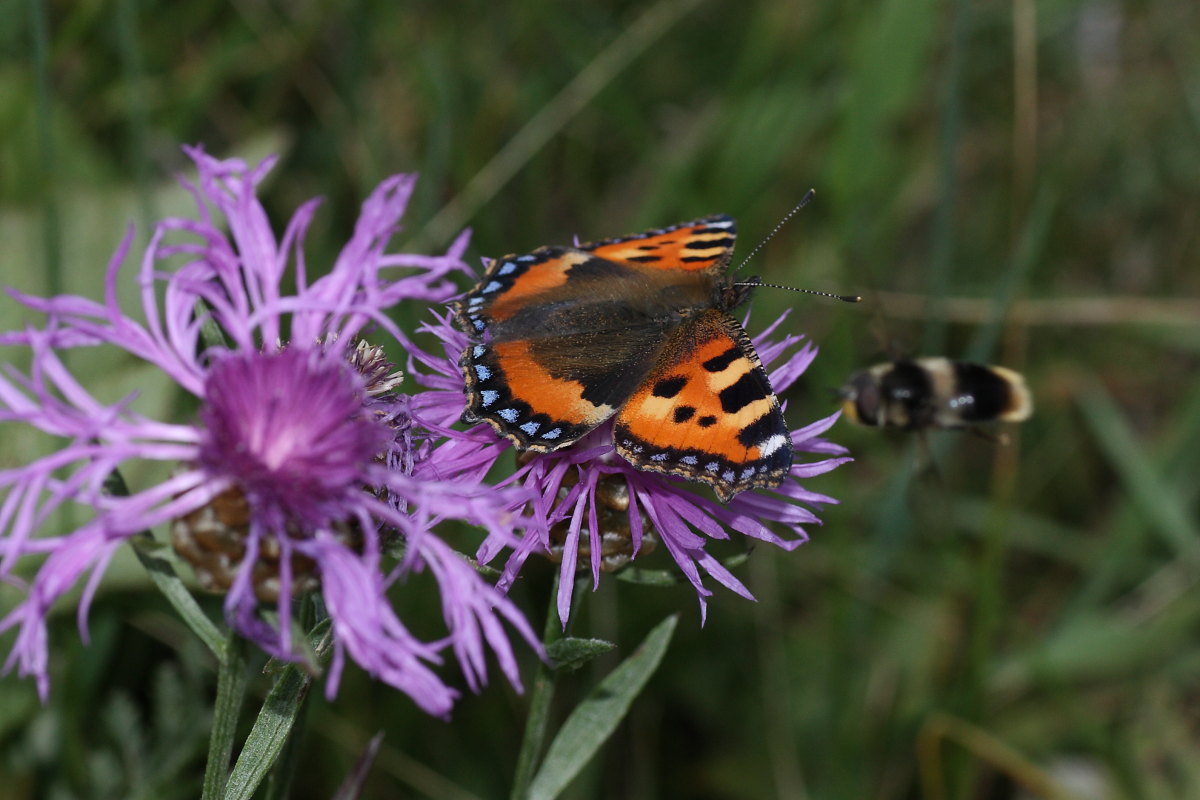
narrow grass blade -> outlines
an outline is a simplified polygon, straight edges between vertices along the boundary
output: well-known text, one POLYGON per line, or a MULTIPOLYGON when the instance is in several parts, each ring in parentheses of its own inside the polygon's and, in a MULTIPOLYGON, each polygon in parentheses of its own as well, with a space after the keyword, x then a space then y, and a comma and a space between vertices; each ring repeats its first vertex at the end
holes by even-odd
POLYGON ((1079 396, 1080 406, 1092 432, 1136 504, 1154 531, 1181 556, 1193 565, 1200 563, 1200 529, 1177 493, 1154 465, 1144 449, 1137 441, 1126 419, 1112 399, 1102 387, 1097 385, 1079 396))
POLYGON ((654 628, 635 652, 598 685, 568 718, 550 746, 545 759, 532 783, 528 797, 532 800, 550 800, 558 796, 611 735, 628 711, 633 701, 660 664, 679 619, 672 615, 654 628))

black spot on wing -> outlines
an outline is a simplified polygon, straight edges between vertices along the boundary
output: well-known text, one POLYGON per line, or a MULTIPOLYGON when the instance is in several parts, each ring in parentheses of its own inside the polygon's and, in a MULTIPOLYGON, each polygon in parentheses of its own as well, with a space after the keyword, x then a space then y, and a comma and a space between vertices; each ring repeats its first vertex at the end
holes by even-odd
MULTIPOLYGON (((733 247, 735 240, 731 237, 727 237, 720 239, 712 239, 691 241, 684 245, 684 249, 701 250, 706 250, 716 248, 729 248, 733 247)), ((711 229, 708 231, 699 231, 696 233, 714 232, 721 229, 711 229)), ((721 230, 722 234, 725 231, 721 230)))
POLYGON ((712 425, 716 424, 717 420, 716 416, 707 415, 700 417, 697 421, 697 423, 700 427, 705 428, 711 427, 712 425))
POLYGON ((690 406, 680 406, 674 409, 673 418, 675 423, 683 423, 690 419, 694 416, 696 409, 690 406))
POLYGON ((773 435, 778 434, 787 435, 786 429, 783 424, 781 415, 778 409, 773 409, 745 427, 738 433, 738 440, 743 446, 750 447, 763 443, 773 435))
POLYGON ((723 410, 727 413, 736 413, 746 406, 767 396, 767 390, 761 378, 752 371, 744 374, 734 383, 719 392, 718 396, 723 410))
POLYGON ((652 392, 654 396, 666 398, 671 398, 678 394, 687 383, 687 378, 682 376, 673 376, 673 377, 662 379, 657 382, 653 388, 652 392))
POLYGON ((702 363, 702 367, 709 372, 721 372, 742 355, 741 349, 735 345, 721 354, 709 359, 702 363))

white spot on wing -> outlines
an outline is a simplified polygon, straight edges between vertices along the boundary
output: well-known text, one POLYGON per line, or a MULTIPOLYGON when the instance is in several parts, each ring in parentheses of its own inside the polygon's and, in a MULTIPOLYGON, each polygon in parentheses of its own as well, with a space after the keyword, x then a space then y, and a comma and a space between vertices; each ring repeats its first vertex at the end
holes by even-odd
POLYGON ((521 425, 520 429, 525 432, 530 436, 534 435, 541 426, 538 422, 531 421, 521 425))
POLYGON ((483 390, 481 393, 482 405, 484 408, 491 406, 498 398, 499 392, 495 390, 483 390))
POLYGON ((542 434, 541 438, 546 439, 550 439, 552 440, 557 438, 561 435, 562 431, 561 427, 556 427, 542 434))
POLYGON ((479 380, 486 381, 490 379, 492 374, 490 369, 486 366, 481 364, 475 364, 475 371, 479 380))
POLYGON ((506 408, 497 412, 498 416, 510 423, 514 423, 518 419, 519 415, 516 409, 510 408, 506 408))
POLYGON ((503 287, 502 283, 498 281, 490 281, 481 291, 484 293, 489 293, 497 291, 503 287))
POLYGON ((771 436, 763 442, 759 444, 760 455, 764 457, 772 455, 787 443, 787 437, 779 434, 776 434, 771 436))
POLYGON ((505 262, 498 271, 498 275, 506 275, 510 274, 516 270, 517 266, 514 262, 505 262))

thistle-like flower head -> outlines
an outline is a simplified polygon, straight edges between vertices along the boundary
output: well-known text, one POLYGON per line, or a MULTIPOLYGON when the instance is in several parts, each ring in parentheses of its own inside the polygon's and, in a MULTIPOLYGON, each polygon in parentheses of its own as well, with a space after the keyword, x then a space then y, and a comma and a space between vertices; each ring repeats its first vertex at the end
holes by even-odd
POLYGON ((58 450, 31 463, 0 472, 0 578, 24 588, 24 598, 0 623, 0 630, 17 628, 17 640, 5 666, 35 676, 43 698, 48 690, 46 614, 54 602, 90 572, 78 617, 84 634, 88 605, 109 558, 127 538, 168 525, 178 552, 195 564, 200 581, 226 592, 225 615, 238 631, 278 657, 298 657, 290 637, 291 602, 299 591, 319 590, 332 623, 334 650, 327 691, 334 692, 347 655, 374 676, 404 691, 429 713, 447 714, 456 695, 432 670, 447 647, 453 650, 472 689, 485 681, 485 649, 491 649, 508 679, 519 686, 515 657, 502 620, 537 647, 532 630, 512 604, 432 530, 442 517, 483 525, 496 540, 511 540, 520 490, 490 491, 477 482, 438 478, 419 468, 429 448, 414 437, 409 398, 385 356, 359 338, 370 329, 407 342, 386 311, 401 300, 440 301, 456 290, 450 276, 463 270, 464 234, 442 256, 388 252, 416 179, 402 174, 385 180, 365 202, 355 230, 328 273, 310 282, 301 245, 318 203, 303 204, 277 238, 255 193, 274 159, 254 167, 187 149, 199 171, 196 219, 164 219, 156 227, 140 263, 141 319, 122 310, 117 289, 133 238, 128 232, 109 265, 103 303, 76 296, 38 298, 12 293, 20 303, 45 315, 45 324, 0 334, 0 343, 27 347, 32 361, 27 373, 10 366, 0 378, 0 420, 34 427, 58 440, 58 450), (132 398, 105 405, 72 375, 59 354, 80 347, 117 347, 158 368, 196 400, 199 413, 168 421, 149 419, 131 409, 132 398), (387 598, 388 587, 413 570, 429 570, 437 580, 449 635, 433 644, 419 640, 402 624, 387 598), (161 483, 118 497, 105 490, 113 471, 134 460, 167 462, 173 470, 161 483), (65 504, 84 507, 86 521, 66 533, 47 531, 45 521, 65 504))

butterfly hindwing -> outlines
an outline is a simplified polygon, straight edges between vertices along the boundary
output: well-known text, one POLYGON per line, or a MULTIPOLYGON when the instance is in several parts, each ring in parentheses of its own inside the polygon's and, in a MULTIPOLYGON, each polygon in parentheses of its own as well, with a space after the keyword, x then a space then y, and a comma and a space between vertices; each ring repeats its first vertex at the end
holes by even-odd
POLYGON ((618 453, 640 469, 676 475, 711 485, 723 503, 750 487, 777 487, 791 467, 792 445, 782 412, 760 361, 743 329, 729 314, 710 308, 678 328, 670 337, 651 373, 621 408, 615 420, 614 437, 618 453))
POLYGON ((731 257, 736 237, 736 225, 734 219, 726 215, 713 215, 686 223, 650 230, 637 234, 580 245, 579 249, 591 252, 608 260, 630 262, 665 269, 693 272, 710 269, 723 270, 731 257))

